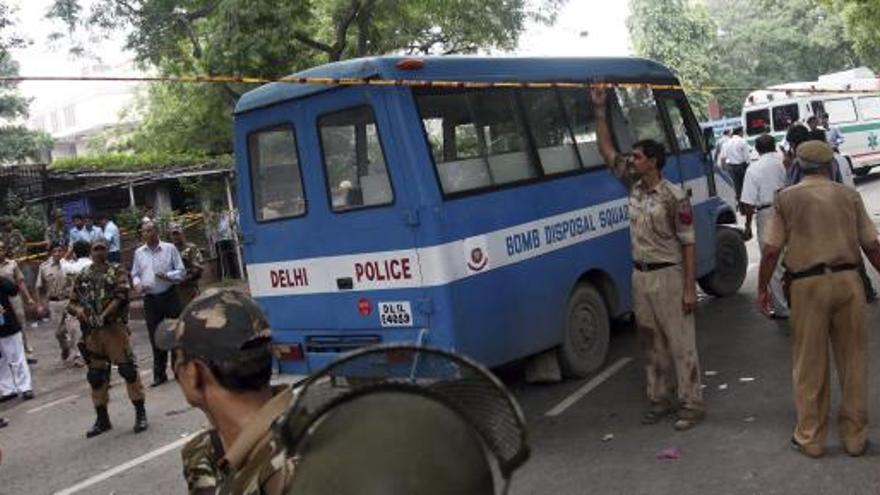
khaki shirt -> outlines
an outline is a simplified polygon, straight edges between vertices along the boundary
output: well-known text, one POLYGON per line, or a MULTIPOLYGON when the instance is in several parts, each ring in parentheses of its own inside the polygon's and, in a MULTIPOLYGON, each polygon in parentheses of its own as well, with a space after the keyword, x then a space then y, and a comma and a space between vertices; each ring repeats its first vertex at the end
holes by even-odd
POLYGON ((47 298, 51 300, 60 300, 67 299, 69 292, 68 277, 63 273, 60 262, 56 262, 51 257, 40 265, 35 285, 38 292, 44 293, 47 298))
POLYGON ((786 267, 793 272, 800 272, 818 265, 858 264, 861 259, 860 247, 865 248, 877 240, 878 233, 866 210, 859 193, 845 186, 817 176, 805 176, 801 182, 782 191, 776 197, 775 213, 767 229, 765 244, 785 250, 783 257, 786 267))
POLYGON ((7 278, 17 285, 24 280, 23 274, 16 260, 10 259, 6 259, 4 262, 0 263, 0 276, 7 278))
POLYGON ((681 263, 683 258, 682 246, 694 244, 695 240, 693 211, 688 197, 682 189, 663 178, 653 189, 648 189, 641 180, 634 176, 622 154, 617 156, 611 170, 629 190, 629 212, 633 259, 638 262, 655 263, 681 263))
POLYGON ((223 494, 250 495, 265 494, 270 495, 283 494, 293 475, 293 461, 286 458, 286 454, 282 446, 276 445, 271 425, 288 409, 293 397, 292 387, 288 386, 282 388, 256 415, 227 450, 219 466, 224 475, 224 480, 219 492, 223 494))

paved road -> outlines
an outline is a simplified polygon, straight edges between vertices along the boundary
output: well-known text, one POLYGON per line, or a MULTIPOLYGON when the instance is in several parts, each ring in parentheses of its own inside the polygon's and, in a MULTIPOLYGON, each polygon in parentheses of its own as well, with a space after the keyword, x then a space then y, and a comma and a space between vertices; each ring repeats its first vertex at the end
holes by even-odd
MULTIPOLYGON (((529 421, 533 457, 514 478, 513 494, 577 493, 628 494, 727 494, 876 493, 880 492, 879 446, 859 460, 845 457, 833 432, 827 457, 821 460, 807 460, 787 447, 793 421, 790 380, 790 341, 787 326, 763 319, 753 310, 757 269, 753 265, 741 294, 724 300, 703 299, 698 314, 698 340, 704 366, 708 414, 707 422, 686 433, 676 433, 669 423, 643 427, 638 420, 643 407, 642 379, 633 330, 625 328, 616 329, 604 381, 597 379, 546 386, 523 385, 520 370, 514 367, 500 372, 523 406, 529 421), (553 417, 546 413, 586 387, 592 390, 553 417), (657 460, 658 451, 673 447, 681 451, 680 460, 657 460)), ((32 330, 41 362, 34 368, 37 398, 28 402, 14 401, 0 406, 0 413, 13 423, 0 432, 3 459, 0 468, 0 494, 45 493, 147 494, 184 492, 179 463, 179 443, 204 423, 201 413, 186 406, 174 382, 148 391, 147 407, 151 425, 148 432, 135 436, 131 431, 133 412, 119 379, 111 391, 112 432, 87 441, 82 434, 94 419, 83 371, 59 368, 51 329, 45 326, 32 330)), ((880 223, 880 179, 877 175, 859 185, 870 210, 880 223)), ((145 365, 151 359, 143 324, 133 325, 136 352, 145 365)), ((880 380, 871 384, 872 411, 880 411, 880 380)), ((871 328, 880 328, 879 304, 871 307, 871 328)), ((871 333, 871 355, 880 356, 878 338, 871 333)), ((876 426, 870 432, 875 445, 880 445, 880 432, 876 426)), ((758 261, 753 243, 750 247, 751 262, 758 261)), ((144 370, 146 383, 152 377, 144 370)))

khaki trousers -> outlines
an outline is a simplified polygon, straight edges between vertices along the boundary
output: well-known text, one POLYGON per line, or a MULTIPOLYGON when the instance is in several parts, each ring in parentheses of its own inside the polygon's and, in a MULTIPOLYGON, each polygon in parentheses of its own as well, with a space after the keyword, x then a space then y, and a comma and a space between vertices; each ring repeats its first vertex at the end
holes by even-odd
POLYGON ((89 330, 85 340, 86 347, 89 354, 88 373, 97 375, 102 378, 99 386, 92 385, 92 398, 94 406, 106 406, 109 401, 109 387, 111 363, 119 366, 121 375, 123 366, 129 366, 135 369, 131 380, 126 379, 126 385, 129 398, 134 402, 144 400, 144 389, 136 365, 135 357, 129 340, 130 330, 124 325, 117 324, 89 330))
POLYGON ((648 397, 653 406, 671 407, 682 406, 682 417, 687 416, 687 410, 699 418, 705 409, 702 395, 700 369, 696 345, 694 314, 684 314, 682 299, 684 280, 681 266, 675 266, 647 272, 635 270, 632 277, 635 317, 641 349, 644 355, 648 397))
POLYGON ((841 389, 841 403, 838 415, 838 433, 845 449, 849 452, 860 452, 867 439, 868 422, 867 403, 867 359, 866 303, 862 285, 857 271, 851 270, 794 280, 791 286, 793 348, 792 371, 794 398, 797 411, 797 423, 794 433, 795 440, 810 454, 821 455, 825 446, 831 397, 830 382, 829 344, 834 356, 841 389))
POLYGON ((80 340, 80 328, 78 320, 74 316, 66 314, 66 310, 68 305, 68 301, 49 301, 49 306, 51 322, 56 325, 56 331, 55 335, 61 349, 75 352, 76 343, 80 340))

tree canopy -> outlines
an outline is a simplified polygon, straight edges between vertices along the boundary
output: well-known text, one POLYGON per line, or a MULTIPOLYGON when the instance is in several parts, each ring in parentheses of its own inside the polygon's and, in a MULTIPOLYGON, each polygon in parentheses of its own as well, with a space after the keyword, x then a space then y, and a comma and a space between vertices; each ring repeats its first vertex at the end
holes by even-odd
MULTIPOLYGON (((393 52, 417 54, 452 54, 513 49, 529 18, 549 23, 565 0, 323 0, 319 2, 300 0, 97 0, 88 9, 78 0, 55 0, 50 16, 66 22, 72 34, 84 30, 95 32, 125 31, 126 45, 143 65, 168 75, 205 74, 275 78, 316 65, 353 57, 393 52)), ((231 151, 231 107, 248 86, 231 84, 212 86, 154 86, 147 97, 145 124, 130 142, 133 149, 160 149, 173 152, 196 149, 211 152, 231 151)))
POLYGON ((691 95, 699 112, 705 112, 705 104, 710 95, 718 98, 726 115, 737 115, 750 88, 761 88, 774 84, 815 79, 822 74, 854 67, 863 63, 863 54, 845 29, 845 17, 819 0, 631 0, 632 11, 629 26, 635 52, 666 64, 687 84, 697 87, 725 87, 742 89, 719 91, 694 91, 691 95))
POLYGON ((880 67, 880 6, 873 0, 823 0, 822 2, 829 11, 836 12, 844 21, 848 38, 852 41, 856 52, 865 62, 876 68, 880 67))
MULTIPOLYGON (((22 119, 26 118, 28 114, 29 101, 18 93, 16 83, 0 83, 0 163, 16 163, 31 159, 35 160, 39 158, 40 152, 48 148, 50 140, 45 134, 28 130, 21 123, 22 119)), ((13 76, 18 75, 19 66, 12 56, 9 50, 24 46, 27 42, 14 31, 15 24, 12 11, 7 5, 0 3, 0 76, 13 76)))

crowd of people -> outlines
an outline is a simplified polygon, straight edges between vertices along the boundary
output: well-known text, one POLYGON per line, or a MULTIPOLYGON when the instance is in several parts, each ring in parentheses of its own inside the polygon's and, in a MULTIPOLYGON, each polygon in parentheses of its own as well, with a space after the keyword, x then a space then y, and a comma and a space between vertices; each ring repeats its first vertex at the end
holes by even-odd
MULTIPOLYGON (((126 385, 135 410, 135 433, 147 430, 143 388, 130 341, 131 332, 128 327, 129 301, 131 297, 143 296, 148 329, 151 343, 158 326, 164 319, 177 317, 181 309, 198 295, 204 263, 199 248, 187 240, 182 224, 174 223, 168 230, 174 242, 160 242, 158 229, 151 218, 143 218, 140 230, 143 245, 137 248, 129 266, 123 266, 120 228, 106 215, 98 215, 94 223, 89 215, 73 214, 71 229, 66 229, 61 211, 56 211, 46 231, 48 258, 39 265, 32 295, 17 260, 24 254, 24 238, 18 230, 8 228, 9 218, 0 218, 0 398, 0 402, 34 399, 30 368, 37 360, 27 355, 34 351, 28 344, 26 329, 26 311, 49 322, 55 329, 61 363, 72 368, 86 368, 86 378, 91 390, 97 421, 85 434, 89 439, 111 428, 107 407, 111 365, 115 365, 126 385)), ((167 352, 153 346, 154 376, 153 387, 167 382, 167 352)), ((0 418, 0 428, 9 422, 0 418)))

